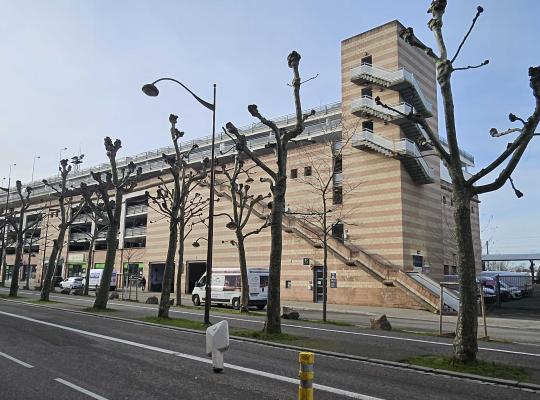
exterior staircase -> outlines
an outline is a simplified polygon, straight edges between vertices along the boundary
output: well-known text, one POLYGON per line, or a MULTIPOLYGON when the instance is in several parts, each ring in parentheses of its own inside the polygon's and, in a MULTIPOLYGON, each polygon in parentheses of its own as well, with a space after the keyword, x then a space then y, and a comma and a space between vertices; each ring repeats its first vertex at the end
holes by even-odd
MULTIPOLYGON (((423 274, 406 272, 400 267, 390 262, 379 255, 367 252, 358 246, 329 236, 327 244, 329 252, 343 261, 346 265, 360 268, 385 285, 400 288, 421 307, 431 311, 437 311, 439 307, 439 297, 438 292, 433 290, 434 285, 438 287, 438 284, 423 274), (420 279, 421 275, 425 279, 420 279)), ((315 248, 321 248, 322 244, 317 238, 321 228, 296 218, 294 215, 287 214, 283 215, 283 231, 293 233, 315 248)), ((253 214, 261 219, 265 219, 269 209, 262 201, 254 206, 253 214)), ((216 184, 216 195, 232 200, 226 184, 216 184)))
POLYGON ((358 148, 376 151, 386 156, 396 158, 401 160, 405 168, 413 180, 419 184, 427 184, 435 182, 435 175, 432 169, 423 158, 417 145, 410 139, 391 140, 383 136, 377 134, 367 129, 363 129, 362 131, 354 134, 352 140, 352 146, 358 148))
POLYGON ((361 85, 367 85, 372 84, 398 91, 401 95, 403 99, 414 106, 415 109, 425 117, 432 117, 432 106, 425 96, 419 84, 412 73, 403 68, 393 71, 388 70, 365 63, 359 66, 351 69, 351 81, 361 85))

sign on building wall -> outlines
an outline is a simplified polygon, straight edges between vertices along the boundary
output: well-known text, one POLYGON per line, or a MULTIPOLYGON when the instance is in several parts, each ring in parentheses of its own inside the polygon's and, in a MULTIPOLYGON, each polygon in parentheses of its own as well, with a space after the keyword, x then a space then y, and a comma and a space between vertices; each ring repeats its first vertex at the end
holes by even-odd
POLYGON ((305 266, 309 266, 310 264, 310 258, 303 258, 303 265, 305 266))
POLYGON ((70 263, 74 263, 81 262, 79 263, 85 262, 85 254, 83 253, 81 254, 69 254, 68 257, 68 262, 70 263))
POLYGON ((331 272, 330 273, 330 288, 337 288, 337 272, 333 271, 331 272))

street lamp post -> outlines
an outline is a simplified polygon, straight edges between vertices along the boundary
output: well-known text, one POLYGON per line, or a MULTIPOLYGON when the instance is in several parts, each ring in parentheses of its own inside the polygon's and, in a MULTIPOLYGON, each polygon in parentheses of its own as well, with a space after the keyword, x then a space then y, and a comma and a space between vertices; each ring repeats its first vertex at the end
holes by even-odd
MULTIPOLYGON (((28 259, 26 269, 26 282, 25 289, 30 289, 29 283, 30 279, 31 268, 32 247, 33 243, 34 235, 36 227, 32 228, 32 233, 30 237, 28 252, 28 259)), ((33 159, 32 171, 31 178, 31 184, 32 184, 34 180, 34 176, 36 159, 40 159, 40 156, 35 156, 33 159)))
POLYGON ((206 276, 206 282, 204 324, 210 325, 211 288, 213 248, 213 229, 215 178, 215 142, 216 110, 216 84, 213 85, 213 104, 202 99, 181 82, 172 78, 161 78, 149 84, 145 84, 141 89, 147 95, 151 97, 155 97, 159 95, 159 91, 155 84, 161 81, 171 81, 176 83, 182 87, 188 92, 202 105, 206 108, 212 111, 212 130, 210 174, 210 189, 208 226, 206 276))
POLYGON ((8 209, 10 194, 11 177, 12 167, 17 165, 14 163, 9 165, 9 171, 6 200, 4 214, 4 222, 2 230, 1 241, 1 251, 0 268, 2 269, 1 280, 1 286, 5 286, 6 274, 6 263, 4 262, 6 257, 6 237, 7 221, 8 209))

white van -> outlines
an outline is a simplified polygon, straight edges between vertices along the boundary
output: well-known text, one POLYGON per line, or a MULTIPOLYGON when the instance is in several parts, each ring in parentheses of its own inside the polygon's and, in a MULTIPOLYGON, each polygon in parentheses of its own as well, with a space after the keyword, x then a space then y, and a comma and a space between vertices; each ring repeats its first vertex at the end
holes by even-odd
MULTIPOLYGON (((103 274, 104 269, 91 269, 90 271, 89 282, 89 290, 96 290, 100 285, 103 274)), ((116 271, 113 271, 111 279, 110 290, 112 291, 116 290, 117 284, 117 275, 116 271)))
MULTIPOLYGON (((221 268, 219 269, 213 269, 212 274, 211 294, 212 304, 229 305, 236 309, 240 309, 241 293, 241 277, 239 268, 221 268)), ((249 306, 255 306, 260 310, 264 309, 267 303, 268 295, 268 290, 269 270, 264 268, 248 268, 249 300, 249 306)), ((204 274, 195 285, 192 294, 192 300, 194 305, 198 306, 205 300, 206 290, 206 274, 204 274)))

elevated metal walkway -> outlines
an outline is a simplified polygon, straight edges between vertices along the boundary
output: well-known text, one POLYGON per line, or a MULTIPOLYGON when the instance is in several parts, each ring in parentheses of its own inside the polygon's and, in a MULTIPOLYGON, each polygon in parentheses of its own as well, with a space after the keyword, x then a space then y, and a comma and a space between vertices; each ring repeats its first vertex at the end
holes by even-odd
POLYGON ((432 106, 425 96, 419 84, 412 73, 403 68, 393 71, 388 70, 365 63, 359 66, 351 69, 351 81, 355 83, 363 85, 370 84, 374 84, 392 89, 398 91, 407 102, 412 104, 419 113, 426 117, 430 117, 433 115, 432 110, 432 106))

